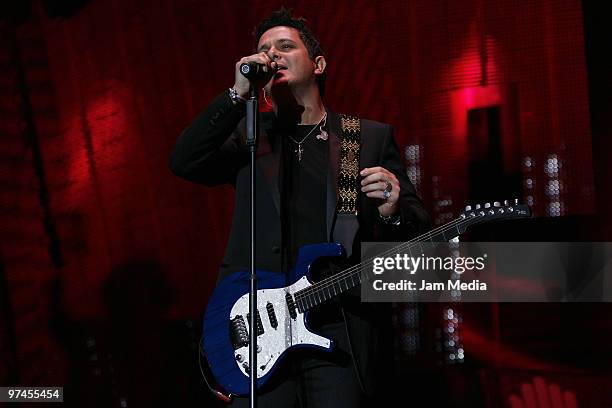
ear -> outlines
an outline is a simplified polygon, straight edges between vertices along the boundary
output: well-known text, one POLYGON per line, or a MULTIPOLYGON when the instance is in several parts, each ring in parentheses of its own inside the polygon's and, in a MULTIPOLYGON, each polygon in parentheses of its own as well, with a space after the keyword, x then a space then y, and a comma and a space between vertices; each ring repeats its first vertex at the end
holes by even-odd
POLYGON ((315 67, 314 74, 319 75, 323 74, 326 68, 327 64, 324 56, 317 56, 314 61, 315 67))

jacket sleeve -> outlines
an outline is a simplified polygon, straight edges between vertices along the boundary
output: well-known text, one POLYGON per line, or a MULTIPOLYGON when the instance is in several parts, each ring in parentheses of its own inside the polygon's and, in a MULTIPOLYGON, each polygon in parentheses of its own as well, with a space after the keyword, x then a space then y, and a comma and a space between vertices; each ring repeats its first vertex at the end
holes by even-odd
POLYGON ((224 92, 216 97, 203 112, 198 115, 191 124, 181 134, 170 157, 170 169, 176 175, 186 180, 192 181, 211 186, 235 182, 236 175, 239 169, 245 165, 248 155, 241 142, 239 126, 244 124, 243 119, 246 115, 244 106, 240 104, 234 105, 229 97, 228 93, 224 92))
POLYGON ((415 188, 408 177, 396 143, 393 136, 393 128, 387 125, 387 130, 383 142, 380 160, 380 166, 393 173, 397 178, 400 184, 399 211, 401 221, 399 226, 382 224, 380 230, 382 240, 395 241, 404 241, 426 232, 431 228, 431 221, 429 216, 416 192, 415 188))

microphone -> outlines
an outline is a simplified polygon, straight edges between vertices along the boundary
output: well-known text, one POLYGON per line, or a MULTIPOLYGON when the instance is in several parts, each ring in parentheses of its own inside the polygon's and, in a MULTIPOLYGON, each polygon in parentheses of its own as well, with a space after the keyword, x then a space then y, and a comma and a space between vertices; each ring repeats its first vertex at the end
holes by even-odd
MULTIPOLYGON (((247 63, 242 63, 239 68, 242 75, 248 79, 253 80, 261 78, 267 74, 263 71, 264 65, 253 62, 247 63)), ((277 67, 278 70, 278 64, 277 67)))

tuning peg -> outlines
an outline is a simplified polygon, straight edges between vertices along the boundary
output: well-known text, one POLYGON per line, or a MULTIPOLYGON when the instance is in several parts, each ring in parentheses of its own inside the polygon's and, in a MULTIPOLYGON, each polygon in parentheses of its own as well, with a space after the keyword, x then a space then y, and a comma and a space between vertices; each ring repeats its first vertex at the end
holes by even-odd
POLYGON ((487 209, 491 207, 491 204, 489 203, 485 203, 484 206, 485 209, 487 209))
POLYGON ((481 205, 480 204, 476 204, 475 206, 475 210, 479 210, 481 207, 481 205))
POLYGON ((494 207, 500 207, 500 202, 495 201, 493 204, 494 207))
POLYGON ((472 206, 468 205, 465 207, 465 211, 467 212, 471 211, 471 207, 472 206))
POLYGON ((504 206, 508 206, 509 205, 509 201, 508 200, 504 200, 503 202, 504 206))
POLYGON ((519 200, 517 199, 515 199, 514 202, 515 205, 518 205, 519 204, 519 200))

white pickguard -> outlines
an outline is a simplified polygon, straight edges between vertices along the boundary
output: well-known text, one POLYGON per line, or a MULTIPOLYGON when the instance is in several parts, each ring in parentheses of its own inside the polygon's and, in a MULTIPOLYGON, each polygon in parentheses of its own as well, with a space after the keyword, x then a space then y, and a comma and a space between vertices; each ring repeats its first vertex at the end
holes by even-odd
MULTIPOLYGON (((327 349, 331 348, 331 341, 308 330, 305 325, 304 314, 296 311, 297 317, 292 319, 286 304, 286 293, 292 294, 311 285, 306 277, 303 277, 292 285, 284 288, 257 290, 257 297, 258 310, 264 330, 264 334, 257 336, 257 346, 258 350, 257 357, 257 377, 261 378, 271 370, 282 353, 290 347, 300 345, 310 345, 319 346, 327 349), (269 301, 273 305, 278 325, 275 329, 272 326, 266 308, 269 301)), ((235 360, 243 374, 248 377, 249 369, 249 347, 245 346, 234 351, 235 360)), ((237 300, 230 313, 230 320, 239 315, 243 316, 245 320, 249 309, 249 297, 248 293, 237 300)))

